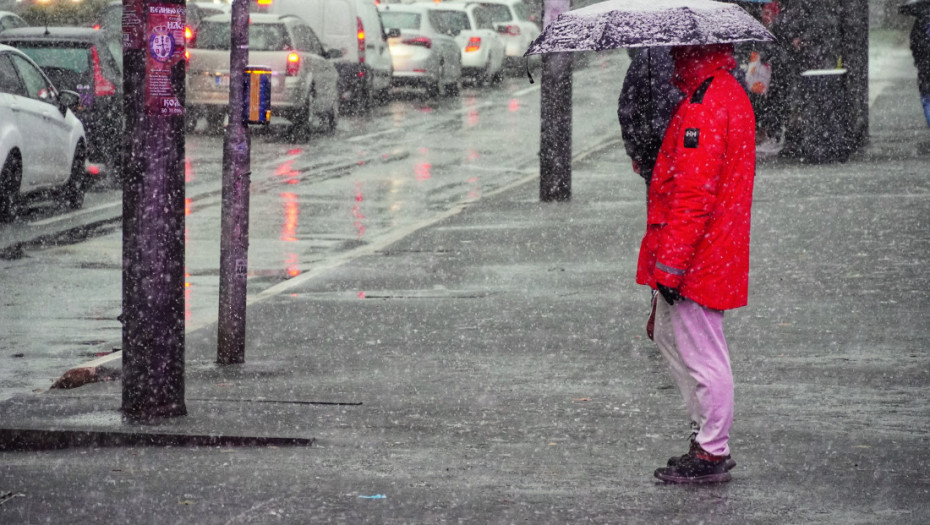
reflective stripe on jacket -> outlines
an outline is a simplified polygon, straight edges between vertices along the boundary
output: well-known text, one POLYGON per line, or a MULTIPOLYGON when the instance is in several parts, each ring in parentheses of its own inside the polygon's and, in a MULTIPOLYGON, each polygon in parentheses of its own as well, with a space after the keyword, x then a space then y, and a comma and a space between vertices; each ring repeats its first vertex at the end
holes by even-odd
POLYGON ((755 117, 747 95, 736 79, 728 72, 735 64, 728 46, 707 46, 676 65, 676 82, 686 95, 670 122, 656 164, 649 192, 647 215, 647 230, 642 242, 636 282, 656 288, 656 282, 677 289, 682 295, 710 308, 724 310, 745 306, 748 295, 749 241, 753 182, 755 171, 755 117))

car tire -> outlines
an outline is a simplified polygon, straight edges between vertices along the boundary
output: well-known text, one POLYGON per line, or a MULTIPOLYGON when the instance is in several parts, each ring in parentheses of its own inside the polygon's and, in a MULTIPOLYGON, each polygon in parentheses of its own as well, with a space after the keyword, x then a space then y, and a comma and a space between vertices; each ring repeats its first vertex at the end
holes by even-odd
POLYGON ((427 94, 430 98, 445 97, 445 85, 443 82, 443 78, 445 75, 445 69, 444 64, 440 64, 440 70, 436 80, 427 84, 426 88, 427 94))
POLYGON ((11 222, 19 215, 19 190, 21 182, 22 172, 22 163, 18 156, 12 155, 6 159, 0 172, 0 222, 11 222))
POLYGON ((324 133, 327 135, 331 135, 335 134, 338 123, 339 115, 339 102, 338 98, 333 104, 330 110, 323 115, 324 125, 324 133))
POLYGON ((83 206, 87 183, 87 177, 85 165, 85 154, 83 145, 79 145, 72 161, 70 177, 63 189, 63 200, 65 205, 69 208, 73 210, 79 209, 83 206))
POLYGON ((184 125, 184 129, 185 133, 191 133, 195 131, 199 118, 196 114, 189 113, 185 115, 184 125))
POLYGON ((447 97, 455 97, 459 96, 461 89, 461 79, 457 79, 456 81, 449 83, 445 85, 444 96, 447 97))
POLYGON ((221 133, 223 130, 226 113, 222 111, 211 111, 206 114, 207 126, 208 132, 213 133, 221 133))

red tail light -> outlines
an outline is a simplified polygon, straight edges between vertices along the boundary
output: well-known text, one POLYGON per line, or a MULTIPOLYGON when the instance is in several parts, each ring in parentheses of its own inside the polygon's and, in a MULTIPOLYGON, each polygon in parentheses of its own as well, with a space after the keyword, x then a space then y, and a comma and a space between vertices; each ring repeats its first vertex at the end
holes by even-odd
POLYGON ((521 32, 519 26, 515 25, 509 25, 505 28, 507 29, 507 34, 511 36, 519 36, 521 32))
POLYGON ((481 38, 476 36, 471 36, 465 48, 465 52, 474 52, 479 50, 481 46, 481 38))
POLYGON ((94 81, 94 92, 95 96, 105 96, 114 95, 116 92, 116 88, 114 84, 104 77, 99 56, 96 46, 92 47, 92 48, 92 54, 94 81))
POLYGON ((365 34, 364 27, 363 23, 360 18, 357 18, 357 34, 358 48, 359 62, 364 64, 365 60, 365 34))
POLYGON ((295 52, 288 54, 287 60, 286 71, 286 76, 298 76, 300 69, 300 63, 301 59, 299 54, 295 52))
POLYGON ((432 43, 430 39, 426 37, 414 37, 401 40, 403 44, 416 46, 420 46, 428 48, 428 49, 432 47, 432 43))
POLYGON ((185 26, 184 34, 185 42, 186 46, 192 46, 194 42, 194 36, 195 36, 194 32, 190 26, 185 26))

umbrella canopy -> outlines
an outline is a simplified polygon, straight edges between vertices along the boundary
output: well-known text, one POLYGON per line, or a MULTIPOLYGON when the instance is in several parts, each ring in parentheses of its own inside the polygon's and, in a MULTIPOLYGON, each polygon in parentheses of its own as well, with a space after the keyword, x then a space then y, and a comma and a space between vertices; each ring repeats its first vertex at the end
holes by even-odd
POLYGON ((906 15, 917 16, 930 12, 930 0, 909 0, 899 7, 899 12, 906 15))
POLYGON ((542 32, 530 45, 525 55, 557 52, 601 50, 629 47, 696 45, 774 40, 772 34, 742 8, 735 4, 706 0, 608 0, 563 13, 542 32))

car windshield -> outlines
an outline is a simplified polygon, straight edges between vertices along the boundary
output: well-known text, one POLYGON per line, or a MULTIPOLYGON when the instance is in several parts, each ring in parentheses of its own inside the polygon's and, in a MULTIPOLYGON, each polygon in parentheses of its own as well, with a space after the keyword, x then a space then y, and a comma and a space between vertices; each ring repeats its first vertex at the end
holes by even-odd
MULTIPOLYGON (((250 24, 249 29, 249 51, 279 51, 290 50, 292 47, 283 24, 250 24)), ((193 47, 214 50, 230 50, 231 27, 230 22, 204 22, 200 27, 193 47)))
POLYGON ((512 20, 512 16, 510 10, 506 5, 498 4, 480 4, 489 9, 493 22, 508 22, 512 20))
POLYGON ((390 29, 401 29, 416 30, 420 28, 421 20, 421 15, 418 13, 391 11, 386 11, 382 13, 382 23, 385 28, 390 29))

